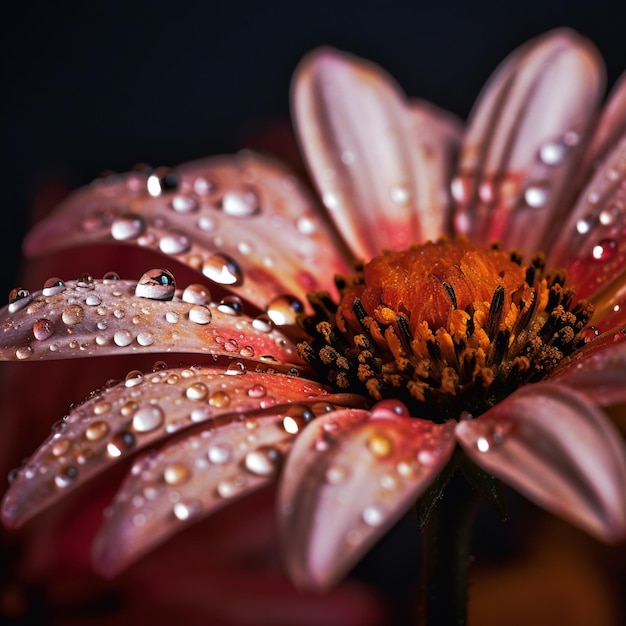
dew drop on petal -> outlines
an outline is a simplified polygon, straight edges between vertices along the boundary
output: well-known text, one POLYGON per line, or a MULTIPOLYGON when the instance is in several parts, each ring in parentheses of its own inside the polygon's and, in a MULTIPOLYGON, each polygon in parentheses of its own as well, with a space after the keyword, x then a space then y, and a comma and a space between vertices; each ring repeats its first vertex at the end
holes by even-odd
POLYGON ((216 488, 217 494, 221 497, 226 499, 232 497, 236 495, 242 490, 245 485, 244 481, 241 477, 237 477, 232 479, 222 481, 218 484, 216 488))
POLYGON ((539 153, 540 160, 546 165, 551 166, 556 166, 562 162, 567 152, 567 147, 563 142, 548 142, 541 146, 539 153))
POLYGON ((193 500, 194 501, 180 502, 175 503, 173 509, 173 513, 176 518, 181 521, 186 521, 193 517, 195 514, 199 513, 201 509, 201 505, 199 501, 193 500))
POLYGON ((587 234, 590 230, 593 224, 593 219, 594 218, 590 217, 579 219, 576 223, 576 230, 578 234, 587 234))
POLYGON ((207 451, 207 457, 213 464, 220 465, 224 464, 228 462, 232 459, 232 450, 230 446, 225 444, 213 444, 207 451))
POLYGON ((116 345, 120 347, 125 347, 129 345, 133 342, 133 337, 131 332, 127 330, 118 330, 114 335, 113 340, 116 345))
POLYGON ((117 458, 134 447, 135 443, 135 438, 133 434, 129 432, 120 432, 115 434, 108 443, 106 449, 107 453, 110 457, 117 458))
POLYGON ((33 350, 31 346, 25 345, 27 346, 22 346, 18 347, 15 351, 15 355, 18 360, 24 360, 29 358, 33 355, 33 350))
POLYGON ((592 256, 595 260, 602 261, 607 261, 613 258, 617 250, 618 246, 616 241, 612 239, 603 239, 594 246, 592 250, 592 256))
POLYGON ((174 297, 176 289, 175 279, 169 271, 162 269, 152 269, 143 274, 136 285, 135 296, 158 300, 170 300, 174 297))
POLYGON ((142 383, 144 378, 142 372, 138 370, 132 370, 126 375, 124 385, 128 388, 134 387, 142 383))
POLYGON ((273 323, 268 315, 264 314, 261 314, 251 322, 254 329, 260 332, 269 333, 273 327, 273 323))
POLYGON ((49 319, 42 318, 35 321, 33 325, 33 335, 36 340, 42 341, 47 339, 54 334, 54 324, 49 319))
POLYGON ((230 396, 224 391, 219 390, 213 393, 209 398, 209 403, 212 407, 217 408, 225 408, 230 404, 231 400, 230 396))
POLYGON ((126 214, 114 220, 111 226, 111 236, 116 240, 123 241, 139 237, 145 230, 145 223, 141 216, 133 214, 126 214))
POLYGON ((267 390, 263 385, 259 384, 255 384, 248 389, 247 395, 252 398, 261 398, 266 396, 267 390))
POLYGON ((372 526, 379 526, 384 520, 384 515, 380 508, 375 506, 368 506, 363 510, 362 515, 363 520, 367 525, 372 526))
POLYGON ((198 210, 199 204, 196 198, 192 196, 177 195, 172 199, 171 204, 172 209, 178 213, 185 214, 193 212, 198 210))
POLYGON ((211 299, 211 295, 209 289, 203 285, 199 284, 189 284, 184 290, 181 297, 183 301, 194 304, 208 304, 211 299))
POLYGON ((74 483, 78 476, 78 469, 73 466, 63 466, 59 471, 55 477, 55 483, 57 487, 63 488, 67 487, 73 483, 74 483))
POLYGON ((158 245, 161 252, 171 255, 181 254, 187 251, 191 248, 191 241, 184 233, 172 232, 160 238, 158 245))
POLYGON ((257 195, 252 191, 241 192, 237 191, 227 191, 224 195, 222 201, 222 208, 225 214, 238 218, 250 217, 259 213, 260 211, 259 201, 257 195))
POLYGON ((163 478, 166 483, 170 485, 180 485, 188 479, 190 475, 190 471, 186 464, 179 462, 174 462, 166 466, 163 472, 163 478))
POLYGON ((89 441, 95 442, 100 440, 107 435, 109 431, 109 427, 107 423, 103 421, 93 421, 87 428, 85 432, 85 438, 89 441))
POLYGON ((186 389, 185 394, 188 399, 196 401, 200 401, 206 399, 208 395, 208 388, 205 384, 200 382, 196 382, 191 385, 186 389))
POLYGON ((271 476, 276 470, 279 457, 278 451, 276 449, 269 447, 265 447, 247 453, 244 460, 244 464, 247 470, 254 474, 261 476, 271 476))
POLYGON ((241 315, 243 312, 243 305, 242 300, 237 296, 231 295, 223 298, 218 305, 218 310, 223 313, 230 315, 237 316, 241 315))
POLYGON ((202 268, 203 275, 219 284, 237 286, 242 284, 243 280, 243 273, 235 261, 226 255, 217 253, 207 258, 204 262, 202 268))
POLYGON ((349 473, 346 467, 341 466, 337 465, 333 465, 326 469, 325 475, 325 479, 328 484, 336 485, 341 483, 345 481, 349 473))
POLYGON ((527 188, 524 193, 524 200, 529 207, 536 208, 542 208, 548 202, 549 190, 548 185, 539 183, 538 184, 532 185, 527 188))
POLYGON ((61 317, 64 323, 69 326, 75 325, 83 321, 84 317, 84 309, 79 305, 75 304, 71 305, 64 310, 61 317))
POLYGON ((152 345, 154 343, 155 339, 153 334, 149 332, 142 332, 137 335, 137 343, 142 346, 145 347, 152 345))
POLYGON ((212 319, 212 314, 211 310, 206 306, 202 305, 198 305, 191 308, 188 314, 189 320, 197 324, 204 325, 210 323, 212 319))
POLYGON ((66 288, 64 281, 57 277, 52 277, 45 281, 42 292, 42 295, 47 296, 51 296, 63 292, 66 288))
POLYGON ((164 414, 162 409, 157 405, 140 408, 134 415, 132 421, 132 428, 137 432, 149 432, 154 430, 162 425, 164 421, 164 414))
POLYGON ((302 313, 304 309, 301 301, 295 297, 290 295, 282 295, 271 300, 266 309, 266 312, 271 321, 278 326, 290 324, 295 324, 297 319, 298 314, 302 313))

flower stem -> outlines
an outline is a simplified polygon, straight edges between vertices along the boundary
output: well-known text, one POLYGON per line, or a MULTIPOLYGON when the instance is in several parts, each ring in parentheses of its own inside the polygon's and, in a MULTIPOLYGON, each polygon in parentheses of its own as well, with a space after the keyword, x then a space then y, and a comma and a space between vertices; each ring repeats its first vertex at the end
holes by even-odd
POLYGON ((478 499, 476 493, 460 473, 456 473, 447 484, 441 498, 432 509, 427 523, 422 531, 423 552, 422 557, 422 574, 420 611, 418 622, 420 626, 462 626, 467 624, 467 574, 470 557, 470 544, 472 521, 478 499))

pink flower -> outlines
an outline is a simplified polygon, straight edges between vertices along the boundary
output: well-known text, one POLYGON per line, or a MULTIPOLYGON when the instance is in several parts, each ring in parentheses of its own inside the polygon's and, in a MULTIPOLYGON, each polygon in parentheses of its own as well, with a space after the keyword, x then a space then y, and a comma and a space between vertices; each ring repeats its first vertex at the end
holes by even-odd
POLYGON ((130 453, 143 449, 114 500, 95 544, 95 566, 111 576, 183 528, 234 500, 279 479, 277 509, 286 566, 292 579, 301 586, 324 588, 336 583, 445 471, 462 470, 471 481, 485 470, 541 506, 605 541, 620 541, 626 534, 626 451, 620 435, 599 407, 626 400, 625 217, 626 82, 620 82, 602 113, 598 113, 604 74, 596 50, 573 32, 558 30, 529 43, 506 59, 483 92, 464 133, 456 119, 428 104, 407 99, 387 74, 368 62, 328 49, 316 50, 301 63, 294 80, 293 107, 300 144, 326 212, 282 164, 252 152, 101 179, 74 194, 30 233, 24 248, 31 255, 96 244, 125 243, 168 256, 196 272, 183 290, 167 269, 149 270, 137 281, 111 274, 97 281, 89 273, 72 282, 51 277, 39 293, 16 290, 0 317, 2 357, 19 361, 159 352, 178 364, 181 352, 194 364, 130 371, 123 381, 97 389, 68 416, 15 475, 2 505, 3 522, 15 527, 130 453))

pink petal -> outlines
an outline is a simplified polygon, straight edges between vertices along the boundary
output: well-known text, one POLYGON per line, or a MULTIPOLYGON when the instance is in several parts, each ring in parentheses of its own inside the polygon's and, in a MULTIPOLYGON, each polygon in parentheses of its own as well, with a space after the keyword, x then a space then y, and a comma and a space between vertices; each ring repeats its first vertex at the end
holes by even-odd
POLYGON ((74 358, 101 355, 133 353, 174 352, 200 353, 277 362, 299 362, 293 343, 267 322, 239 314, 239 308, 226 307, 231 313, 222 312, 223 307, 208 300, 208 291, 197 284, 184 292, 170 293, 171 300, 161 300, 158 293, 151 297, 136 296, 137 282, 124 280, 96 280, 87 277, 76 281, 68 281, 57 286, 49 287, 17 300, 0 310, 0 358, 7 360, 74 358))
POLYGON ((588 397, 563 386, 547 383, 540 383, 522 388, 479 418, 458 423, 456 438, 469 456, 480 466, 509 484, 532 501, 605 541, 611 542, 626 538, 626 452, 621 436, 602 411, 598 409, 588 397))
POLYGON ((453 423, 440 426, 424 420, 409 418, 381 405, 371 411, 349 410, 332 413, 313 422, 297 439, 286 463, 279 492, 279 511, 286 564, 292 579, 302 587, 327 588, 340 579, 407 510, 417 499, 447 462, 454 448, 453 423))
POLYGON ((116 463, 122 458, 178 431, 208 420, 266 409, 279 404, 336 398, 353 405, 354 399, 347 395, 331 396, 317 383, 296 377, 235 368, 227 370, 215 366, 166 369, 145 374, 138 371, 131 371, 123 382, 94 393, 90 399, 74 408, 20 470, 12 481, 3 503, 2 516, 5 525, 16 526, 59 499, 76 487, 83 484, 91 477, 116 463))
POLYGON ((495 72, 472 114, 463 146, 459 174, 453 183, 454 194, 459 203, 455 221, 459 232, 486 244, 498 239, 507 249, 514 248, 529 256, 537 250, 545 249, 553 234, 547 226, 554 223, 557 233, 563 211, 568 207, 563 198, 571 188, 571 174, 579 164, 587 135, 594 117, 603 86, 603 73, 599 56, 590 43, 568 30, 557 30, 530 42, 512 53, 495 72))
POLYGON ((294 79, 293 108, 302 149, 323 200, 338 228, 357 257, 368 259, 385 248, 402 249, 414 242, 443 235, 449 203, 448 185, 450 165, 458 145, 459 125, 452 117, 424 104, 410 105, 396 83, 376 65, 353 56, 325 48, 312 52, 299 66, 294 79))
POLYGON ((573 362, 558 371, 556 382, 563 384, 586 394, 595 402, 602 406, 609 406, 626 401, 626 341, 624 340, 613 345, 604 346, 602 350, 590 352, 584 357, 573 362))
POLYGON ((617 139, 626 133, 626 73, 623 73, 612 89, 585 157, 587 167, 591 167, 593 163, 603 160, 615 145, 617 139))
MULTIPOLYGON (((157 453, 144 456, 136 462, 113 502, 95 545, 95 562, 99 571, 107 575, 114 575, 147 551, 191 523, 199 520, 232 501, 273 481, 298 429, 294 427, 298 420, 314 419, 311 403, 289 407, 284 405, 261 413, 248 413, 239 417, 227 416, 199 432, 168 444, 157 453)), ((320 403, 322 412, 331 405, 320 403)))
POLYGON ((551 249, 549 261, 552 266, 567 266, 571 281, 577 285, 577 292, 579 296, 591 299, 597 309, 594 316, 594 323, 600 321, 616 307, 626 305, 626 214, 624 207, 626 200, 626 132, 618 139, 614 139, 615 146, 598 168, 596 172, 582 192, 578 201, 566 222, 560 225, 560 233, 551 249))
POLYGON ((279 296, 291 294, 303 301, 308 290, 333 290, 335 273, 343 273, 349 268, 341 253, 339 240, 319 214, 312 198, 284 166, 249 152, 243 152, 233 157, 218 157, 186 163, 172 170, 152 173, 136 172, 100 179, 70 195, 50 217, 38 224, 25 241, 26 254, 40 254, 77 245, 93 245, 97 243, 125 243, 160 252, 202 272, 205 277, 220 285, 225 285, 260 308, 279 296), (171 188, 159 184, 159 175, 164 181, 176 179, 171 188))

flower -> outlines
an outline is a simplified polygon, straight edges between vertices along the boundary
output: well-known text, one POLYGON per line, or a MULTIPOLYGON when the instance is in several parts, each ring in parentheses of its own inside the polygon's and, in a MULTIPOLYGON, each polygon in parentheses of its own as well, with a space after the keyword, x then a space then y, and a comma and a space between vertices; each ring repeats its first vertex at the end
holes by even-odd
POLYGON ((279 478, 278 514, 287 570, 298 585, 325 588, 337 582, 437 479, 458 469, 489 491, 499 478, 541 506, 606 541, 619 541, 626 535, 626 451, 620 435, 599 407, 626 399, 624 172, 626 81, 619 83, 601 115, 597 109, 604 84, 601 63, 592 45, 570 31, 558 29, 516 50, 496 71, 473 112, 465 133, 453 117, 423 102, 409 102, 389 76, 370 63, 331 49, 316 50, 303 60, 294 79, 293 106, 301 147, 326 212, 281 163, 251 152, 104 178, 75 193, 29 234, 24 249, 34 255, 78 245, 127 243, 173 258, 210 281, 179 288, 169 269, 149 269, 137 282, 109 272, 100 281, 86 273, 71 282, 52 276, 36 294, 17 288, 0 314, 0 351, 4 359, 30 360, 145 353, 188 353, 196 364, 171 367, 160 361, 148 372, 133 368, 121 382, 106 384, 75 407, 13 477, 1 509, 5 525, 17 526, 99 472, 139 449, 151 450, 136 460, 110 508, 95 544, 96 568, 111 576, 192 522, 279 478))

